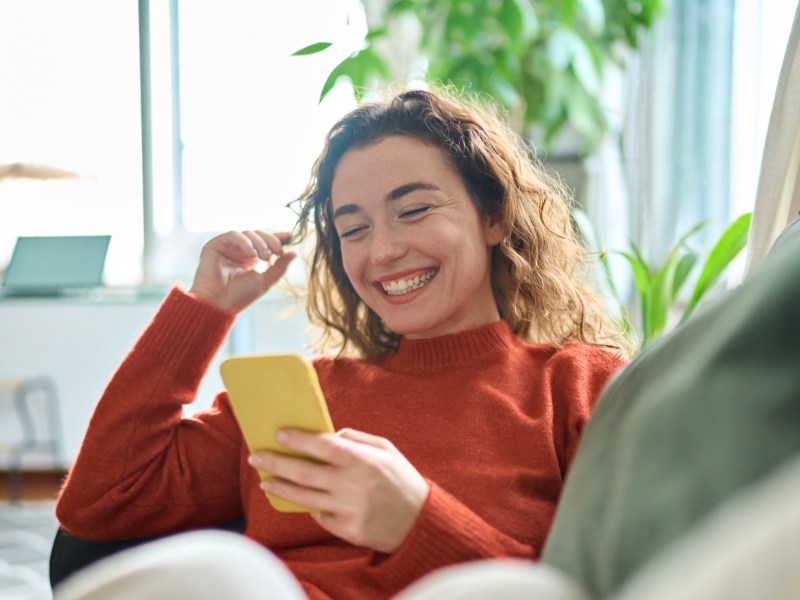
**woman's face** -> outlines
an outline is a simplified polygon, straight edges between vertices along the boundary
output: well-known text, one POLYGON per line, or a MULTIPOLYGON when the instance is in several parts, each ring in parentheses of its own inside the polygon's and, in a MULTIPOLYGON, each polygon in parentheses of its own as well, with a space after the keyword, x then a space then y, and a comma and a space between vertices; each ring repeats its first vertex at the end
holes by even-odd
POLYGON ((336 169, 332 185, 332 205, 335 227, 340 240, 344 269, 357 294, 385 323, 391 331, 409 338, 427 338, 455 333, 493 322, 500 318, 491 289, 491 248, 502 239, 501 225, 479 214, 461 178, 438 147, 411 136, 391 136, 366 147, 351 149, 344 154, 336 169))

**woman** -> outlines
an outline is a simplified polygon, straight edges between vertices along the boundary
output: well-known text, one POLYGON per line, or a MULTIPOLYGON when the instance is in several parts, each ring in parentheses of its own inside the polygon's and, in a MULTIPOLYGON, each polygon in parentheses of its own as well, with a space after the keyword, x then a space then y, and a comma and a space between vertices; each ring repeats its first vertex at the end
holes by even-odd
MULTIPOLYGON (((228 232, 206 244, 189 293, 174 288, 113 378, 98 405, 79 454, 58 500, 57 515, 67 531, 93 539, 126 538, 187 530, 246 517, 246 536, 274 552, 309 598, 386 598, 436 568, 477 559, 499 557, 537 558, 549 528, 564 477, 593 403, 610 377, 623 364, 624 338, 613 326, 596 297, 583 285, 585 253, 571 232, 568 199, 527 154, 524 147, 488 109, 442 93, 410 91, 355 109, 332 128, 302 198, 296 237, 256 231, 228 232), (204 373, 239 313, 281 279, 293 256, 283 245, 303 239, 312 226, 317 239, 309 262, 308 315, 322 329, 321 348, 335 351, 313 361, 338 435, 316 435, 294 430, 281 432, 279 443, 319 459, 314 462, 267 453, 248 455, 224 392, 210 410, 182 419, 182 405, 192 401, 204 373), (312 508, 312 515, 275 512, 263 491, 312 508), (261 483, 255 468, 277 475, 261 483), (255 268, 260 259, 271 263, 262 274, 255 268)), ((262 593, 272 589, 259 575, 262 593)))

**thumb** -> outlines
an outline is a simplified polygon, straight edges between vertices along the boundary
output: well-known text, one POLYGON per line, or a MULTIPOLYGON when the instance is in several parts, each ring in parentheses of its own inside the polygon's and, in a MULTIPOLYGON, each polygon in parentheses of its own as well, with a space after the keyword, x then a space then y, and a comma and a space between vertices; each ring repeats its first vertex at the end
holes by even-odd
POLYGON ((285 273, 289 265, 296 255, 294 252, 287 252, 277 257, 273 264, 271 265, 263 272, 262 277, 263 284, 266 290, 270 289, 285 273))

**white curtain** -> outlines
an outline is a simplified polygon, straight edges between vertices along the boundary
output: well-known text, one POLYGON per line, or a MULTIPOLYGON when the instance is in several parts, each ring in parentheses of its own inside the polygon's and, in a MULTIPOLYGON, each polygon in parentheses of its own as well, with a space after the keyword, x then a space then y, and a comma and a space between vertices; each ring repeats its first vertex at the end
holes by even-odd
POLYGON ((780 233, 800 212, 800 3, 797 8, 778 83, 767 132, 748 247, 746 277, 761 262, 780 233))

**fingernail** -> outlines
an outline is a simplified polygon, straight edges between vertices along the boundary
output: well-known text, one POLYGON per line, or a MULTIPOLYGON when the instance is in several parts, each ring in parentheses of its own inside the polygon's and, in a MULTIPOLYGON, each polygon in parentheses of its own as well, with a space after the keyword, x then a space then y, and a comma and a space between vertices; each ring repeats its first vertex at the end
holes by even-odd
POLYGON ((288 435, 284 430, 280 430, 276 432, 276 436, 275 436, 277 441, 282 444, 285 443, 288 439, 288 435))

